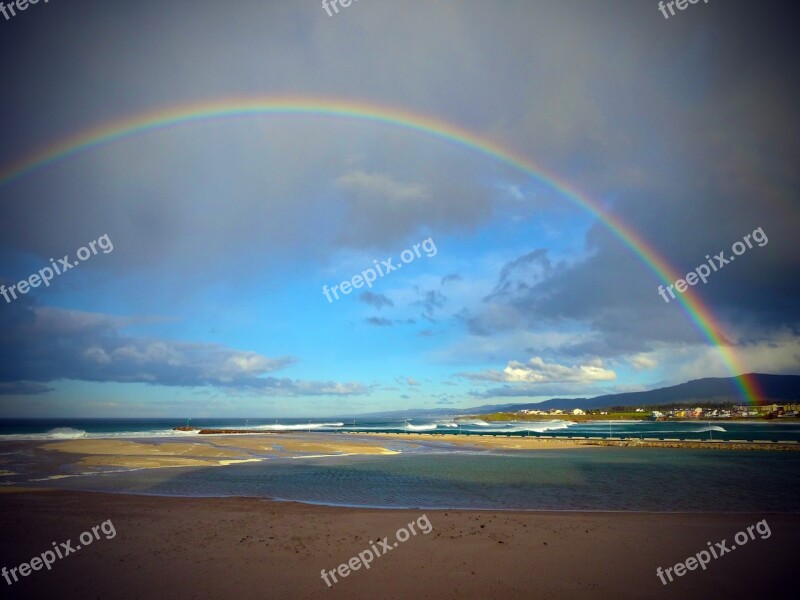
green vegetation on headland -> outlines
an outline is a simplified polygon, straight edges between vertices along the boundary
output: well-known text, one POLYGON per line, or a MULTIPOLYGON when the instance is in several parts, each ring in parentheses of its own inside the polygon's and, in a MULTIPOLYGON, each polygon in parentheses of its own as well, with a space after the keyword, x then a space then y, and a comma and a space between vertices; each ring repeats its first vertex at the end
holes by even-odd
POLYGON ((480 419, 488 422, 529 421, 537 421, 557 419, 580 422, 616 420, 709 420, 768 420, 777 419, 795 422, 799 420, 800 405, 792 404, 755 407, 747 407, 730 404, 715 404, 706 402, 695 405, 675 404, 660 406, 651 406, 646 408, 629 406, 623 407, 618 406, 594 410, 569 409, 531 410, 508 411, 460 416, 456 420, 480 419))

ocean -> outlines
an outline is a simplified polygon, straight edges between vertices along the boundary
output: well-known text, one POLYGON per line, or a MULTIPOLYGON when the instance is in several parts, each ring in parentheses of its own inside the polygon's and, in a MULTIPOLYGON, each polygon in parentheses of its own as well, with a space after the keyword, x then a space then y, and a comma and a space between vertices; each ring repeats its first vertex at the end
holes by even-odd
MULTIPOLYGON (((800 423, 778 419, 771 421, 727 421, 723 420, 682 422, 624 421, 619 420, 576 423, 560 419, 544 419, 540 421, 510 422, 487 422, 477 419, 456 422, 453 418, 376 420, 369 419, 336 418, 304 419, 198 419, 189 421, 192 427, 219 429, 250 429, 266 431, 292 431, 337 432, 441 433, 469 435, 552 436, 576 437, 705 440, 787 441, 800 442, 800 423)), ((0 424, 0 440, 100 438, 144 438, 197 435, 197 433, 173 431, 175 427, 188 424, 186 419, 1 419, 0 424)))
POLYGON ((425 450, 388 456, 347 456, 327 458, 280 459, 222 467, 153 469, 69 478, 41 484, 67 489, 166 496, 214 497, 237 496, 342 506, 390 508, 489 509, 568 511, 738 512, 800 512, 800 453, 609 447, 517 452, 425 450))

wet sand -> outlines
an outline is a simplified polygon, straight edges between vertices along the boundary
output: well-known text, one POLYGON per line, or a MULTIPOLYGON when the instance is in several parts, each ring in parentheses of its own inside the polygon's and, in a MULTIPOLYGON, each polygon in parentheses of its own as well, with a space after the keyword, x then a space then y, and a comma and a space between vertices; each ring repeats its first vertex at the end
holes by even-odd
POLYGON ((81 533, 111 518, 117 534, 112 540, 104 537, 53 564, 52 570, 35 571, 10 587, 0 579, 11 598, 58 598, 179 599, 188 598, 435 598, 464 600, 474 598, 624 599, 629 598, 788 598, 793 587, 796 540, 800 534, 800 516, 751 514, 725 515, 613 513, 544 513, 425 510, 433 531, 426 535, 419 533, 372 562, 370 569, 354 571, 329 588, 321 578, 321 569, 332 570, 382 538, 395 539, 395 531, 424 514, 418 510, 387 511, 322 507, 238 498, 216 499, 162 498, 52 491, 0 493, 0 566, 13 568, 52 547, 52 542, 77 541, 81 533), (733 535, 766 517, 773 535, 764 541, 760 537, 710 563, 706 571, 693 570, 665 586, 657 578, 655 568, 671 566, 706 548, 706 541, 733 540, 733 535))

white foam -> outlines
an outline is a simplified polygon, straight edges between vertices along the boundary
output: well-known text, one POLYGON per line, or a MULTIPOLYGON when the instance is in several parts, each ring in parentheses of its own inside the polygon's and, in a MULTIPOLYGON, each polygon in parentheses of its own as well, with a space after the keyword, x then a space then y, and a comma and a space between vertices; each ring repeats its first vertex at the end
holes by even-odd
POLYGON ((488 428, 480 430, 489 433, 507 433, 530 432, 540 433, 557 430, 564 430, 576 424, 572 422, 555 419, 548 421, 515 421, 487 424, 488 428))
POLYGON ((190 436, 198 435, 198 431, 176 431, 171 429, 163 430, 132 431, 126 432, 101 432, 91 433, 81 430, 66 427, 68 428, 56 428, 45 433, 11 434, 0 435, 0 441, 25 441, 54 440, 82 439, 135 438, 171 437, 190 436))
POLYGON ((63 426, 62 428, 56 428, 49 431, 45 434, 46 439, 74 439, 83 438, 88 435, 86 431, 63 426))
POLYGON ((710 426, 701 427, 696 429, 692 429, 689 433, 700 433, 716 431, 721 432, 727 432, 723 427, 714 425, 708 425, 710 426))
POLYGON ((434 430, 438 427, 436 424, 422 425, 413 425, 409 423, 406 425, 405 429, 413 431, 427 431, 434 430))
POLYGON ((251 428, 255 430, 284 431, 296 430, 299 431, 311 429, 332 428, 341 427, 345 424, 341 422, 335 423, 318 423, 296 424, 272 424, 255 426, 251 428))

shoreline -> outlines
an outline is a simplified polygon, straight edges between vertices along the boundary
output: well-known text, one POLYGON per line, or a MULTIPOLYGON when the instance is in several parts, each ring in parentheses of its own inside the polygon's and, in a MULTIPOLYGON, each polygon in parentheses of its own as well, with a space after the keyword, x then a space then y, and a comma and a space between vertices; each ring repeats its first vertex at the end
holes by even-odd
POLYGON ((356 435, 380 436, 400 441, 412 439, 431 441, 441 441, 482 446, 498 446, 504 449, 561 449, 569 447, 620 447, 709 449, 744 450, 800 451, 800 443, 789 441, 745 441, 658 439, 652 438, 616 438, 552 436, 519 436, 496 434, 405 433, 364 432, 356 435), (497 442, 487 441, 494 438, 501 440, 497 442))

